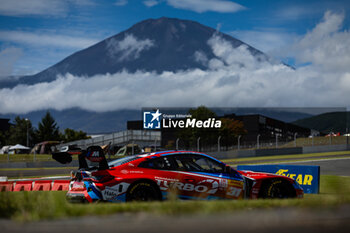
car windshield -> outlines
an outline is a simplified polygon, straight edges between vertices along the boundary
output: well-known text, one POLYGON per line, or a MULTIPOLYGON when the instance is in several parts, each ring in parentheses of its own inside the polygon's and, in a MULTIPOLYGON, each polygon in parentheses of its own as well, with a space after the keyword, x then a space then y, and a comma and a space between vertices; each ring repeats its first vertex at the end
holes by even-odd
POLYGON ((114 160, 108 163, 109 167, 114 167, 119 166, 126 163, 130 162, 139 158, 138 156, 134 155, 133 156, 129 156, 114 160))

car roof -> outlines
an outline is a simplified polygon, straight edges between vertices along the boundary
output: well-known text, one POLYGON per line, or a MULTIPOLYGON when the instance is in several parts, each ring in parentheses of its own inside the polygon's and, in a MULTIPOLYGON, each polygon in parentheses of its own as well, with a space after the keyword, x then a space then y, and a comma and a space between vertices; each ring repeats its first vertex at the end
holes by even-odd
POLYGON ((192 151, 180 150, 170 150, 168 151, 162 151, 152 152, 150 153, 137 155, 137 157, 144 158, 148 158, 159 157, 174 154, 180 154, 178 155, 185 154, 195 154, 204 156, 215 160, 221 163, 223 163, 222 161, 218 160, 215 158, 206 154, 199 152, 192 151))

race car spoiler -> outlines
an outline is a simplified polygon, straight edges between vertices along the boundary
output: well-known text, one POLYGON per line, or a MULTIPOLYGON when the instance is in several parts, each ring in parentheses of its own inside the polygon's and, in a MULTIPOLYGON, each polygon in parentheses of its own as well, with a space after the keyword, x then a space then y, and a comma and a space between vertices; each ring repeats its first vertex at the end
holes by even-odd
POLYGON ((75 147, 67 146, 68 147, 64 147, 58 152, 53 152, 52 154, 52 158, 58 162, 62 164, 67 164, 72 162, 72 155, 78 155, 79 169, 96 169, 101 170, 108 169, 108 164, 106 159, 105 156, 104 150, 99 146, 91 146, 89 147, 85 150, 75 147), (87 160, 91 162, 92 162, 92 164, 98 163, 98 166, 92 166, 92 167, 88 165, 87 160))

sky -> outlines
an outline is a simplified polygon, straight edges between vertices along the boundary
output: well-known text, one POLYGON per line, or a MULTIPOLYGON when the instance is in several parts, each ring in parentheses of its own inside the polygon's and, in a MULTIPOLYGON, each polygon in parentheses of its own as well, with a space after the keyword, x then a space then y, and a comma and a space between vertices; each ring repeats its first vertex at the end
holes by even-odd
POLYGON ((0 113, 21 113, 48 108, 64 109, 71 107, 80 107, 90 110, 102 111, 160 105, 166 106, 207 105, 218 107, 283 107, 287 106, 298 107, 312 106, 319 107, 349 107, 350 91, 350 46, 349 19, 350 1, 346 0, 287 0, 130 0, 0 0, 0 76, 35 74, 55 64, 71 54, 127 29, 136 23, 149 18, 170 17, 193 20, 240 39, 272 57, 296 68, 294 71, 279 64, 258 64, 244 47, 235 49, 220 38, 213 36, 208 42, 219 59, 207 61, 210 71, 192 70, 171 73, 167 72, 159 75, 151 72, 132 74, 126 72, 98 76, 85 79, 64 74, 55 81, 31 86, 20 86, 10 89, 0 89, 0 113), (154 86, 161 92, 151 95, 143 95, 142 91, 145 85, 154 86), (76 86, 83 86, 87 90, 93 89, 92 96, 88 97, 76 90, 76 86), (109 88, 103 87, 104 93, 94 90, 95 85, 107 84, 109 88), (238 60, 246 62, 245 68, 237 67, 238 60), (189 83, 198 87, 196 92, 189 90, 189 83), (24 103, 23 98, 29 100, 32 104, 24 103), (40 98, 32 93, 43 93, 40 98), (141 93, 131 98, 130 93, 141 93), (164 94, 169 97, 162 102, 164 94), (58 103, 56 99, 65 100, 58 103), (116 105, 115 98, 120 100, 116 105), (169 90, 168 86, 175 87, 169 90))

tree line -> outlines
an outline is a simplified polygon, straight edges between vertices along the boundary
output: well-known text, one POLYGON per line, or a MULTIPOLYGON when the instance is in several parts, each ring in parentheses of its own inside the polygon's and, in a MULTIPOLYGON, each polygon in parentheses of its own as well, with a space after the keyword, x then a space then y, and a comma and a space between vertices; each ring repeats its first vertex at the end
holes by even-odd
POLYGON ((39 142, 48 141, 58 141, 67 142, 89 138, 85 132, 81 131, 76 131, 72 129, 68 128, 64 130, 64 133, 60 132, 59 127, 50 112, 48 111, 38 124, 37 128, 34 127, 29 119, 23 118, 17 116, 14 121, 14 124, 10 126, 9 130, 5 132, 0 132, 0 145, 12 145, 19 144, 24 145, 33 146, 39 142))
MULTIPOLYGON (((206 146, 211 146, 216 145, 219 137, 222 146, 226 147, 226 150, 230 146, 232 146, 239 136, 244 136, 247 132, 242 121, 226 117, 219 117, 215 112, 204 106, 199 106, 198 108, 190 109, 188 113, 194 118, 198 120, 205 120, 211 118, 220 119, 222 124, 221 128, 217 129, 199 128, 185 128, 177 130, 176 136, 181 139, 183 145, 182 146, 186 148, 195 148, 197 145, 197 141, 200 137, 200 144, 205 147, 206 146)), ((172 145, 168 145, 169 148, 174 146, 172 141, 172 145)))

